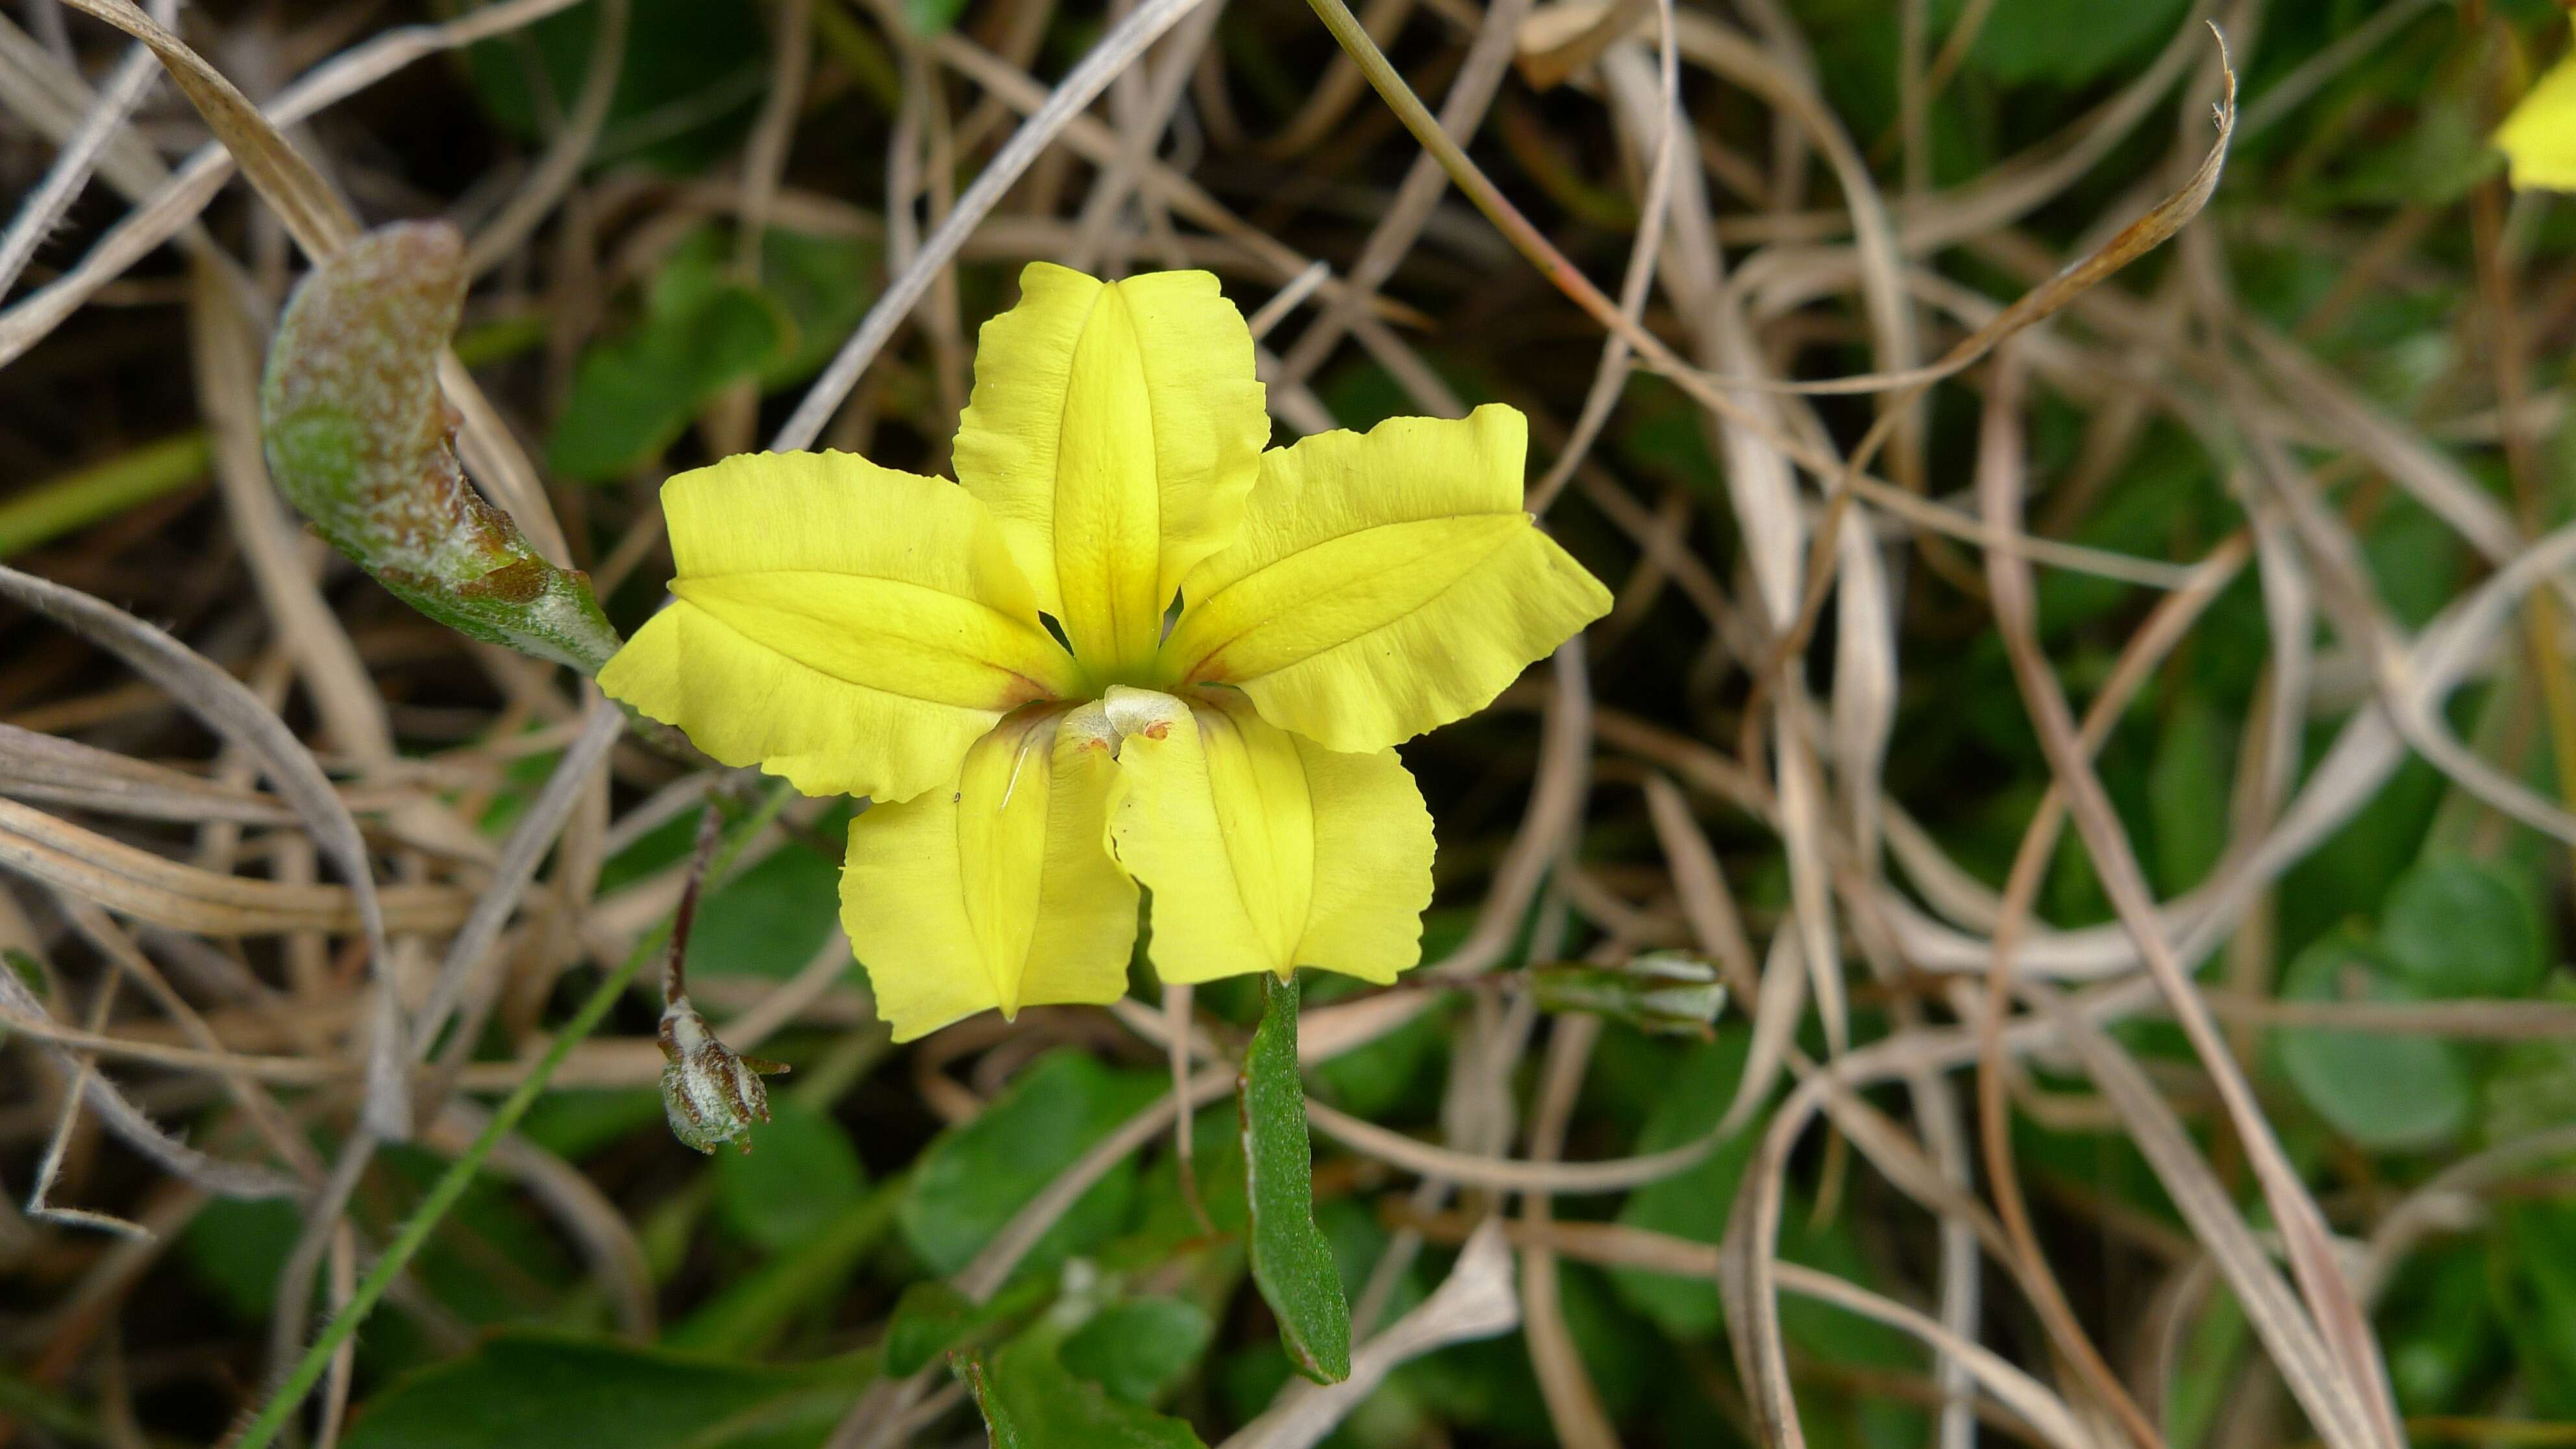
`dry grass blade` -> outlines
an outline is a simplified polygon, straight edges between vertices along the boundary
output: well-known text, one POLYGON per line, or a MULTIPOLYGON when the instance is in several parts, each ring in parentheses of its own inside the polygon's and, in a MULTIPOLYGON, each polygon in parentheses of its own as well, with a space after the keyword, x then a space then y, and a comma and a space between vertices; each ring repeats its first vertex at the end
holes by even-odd
MULTIPOLYGON (((255 758, 341 875, 374 970, 389 971, 386 906, 379 899, 367 848, 350 812, 312 756, 276 715, 238 681, 169 635, 87 595, 0 565, 0 595, 53 620, 119 657, 191 710, 223 736, 255 758)), ((370 1124, 397 1141, 408 1132, 409 1108, 402 1071, 404 1033, 392 981, 379 975, 369 1048, 368 1109, 370 1124)), ((184 893, 188 877, 164 877, 165 862, 121 847, 92 854, 127 862, 126 876, 143 867, 184 893)), ((17 832, 11 840, 33 869, 41 851, 60 849, 17 832)), ((234 883, 246 895, 285 902, 296 888, 234 883)), ((317 923, 321 929, 348 929, 347 915, 337 909, 317 923)), ((161 924, 185 926, 185 921, 164 919, 161 924)))
POLYGON ((627 716, 604 699, 592 702, 580 735, 564 753, 506 843, 491 878, 476 899, 472 911, 454 937, 428 993, 414 1017, 414 1057, 425 1061, 474 974, 481 970, 502 929, 527 892, 542 861, 553 848, 580 796, 594 784, 596 770, 626 728, 627 716))
MULTIPOLYGON (((66 141, 42 184, 24 198, 5 235, 0 235, 0 296, 7 295, 29 261, 75 199, 114 138, 120 135, 129 113, 143 98, 154 75, 154 58, 148 47, 137 46, 112 76, 77 133, 66 141)), ((167 24, 176 14, 173 0, 161 0, 161 23, 167 24)))
POLYGON ((121 1139, 158 1167, 215 1194, 244 1200, 290 1196, 302 1192, 303 1184, 291 1175, 211 1157, 172 1137, 95 1070, 74 1048, 114 1044, 93 1034, 55 1029, 43 1004, 11 968, 0 968, 0 1005, 11 1028, 44 1039, 68 1080, 77 1084, 76 1095, 121 1139))
MULTIPOLYGON (((358 234, 357 223, 332 187, 284 135, 277 122, 248 101, 227 77, 127 0, 69 0, 83 10, 122 29, 150 47, 244 173, 275 210, 304 251, 316 259, 329 258, 358 234)), ((459 448, 547 560, 561 568, 569 559, 568 546, 518 443, 450 351, 442 360, 442 379, 465 425, 459 448)), ((178 206, 190 212, 203 204, 222 177, 212 166, 194 163, 175 186, 178 206)))
MULTIPOLYGON (((2057 680, 2038 649, 2029 570, 1996 553, 1986 565, 1997 621, 2030 715, 2073 820, 2115 908, 2219 1093, 2288 1246, 2289 1257, 2316 1329, 2330 1349, 2331 1374, 2314 1378, 2318 1365, 2284 1362, 2295 1392, 2336 1444, 2394 1446, 2402 1442, 2374 1336, 2343 1276, 2321 1213, 2291 1166, 2157 916, 2142 870, 2084 750, 2057 680)), ((2001 522, 2016 518, 2023 484, 2018 390, 2000 384, 1991 392, 1979 472, 1979 492, 1989 518, 2001 522)), ((2184 1153, 2160 1152, 2154 1137, 2142 1141, 2174 1187, 2184 1159, 2199 1165, 2175 1126, 2172 1140, 2184 1153)), ((2150 1093, 2128 1107, 2133 1124, 2169 1122, 2168 1109, 2150 1093)), ((2206 1212, 2195 1217, 2205 1235, 2221 1225, 2206 1212)), ((2109 1054, 2087 1054, 2098 1080, 2109 1054)), ((2075 1045, 2089 1047, 2095 1039, 2079 1032, 2075 1045)), ((2229 1206, 2224 1226, 2236 1226, 2229 1206)))
POLYGON ((893 279, 775 435, 770 448, 781 452, 810 446, 887 341, 976 226, 1047 147, 1131 63, 1202 0, 1144 0, 1113 26, 982 170, 900 276, 893 279))
POLYGON ((67 0, 73 6, 128 33, 152 50, 181 89, 309 254, 325 257, 355 235, 358 227, 339 197, 268 119, 225 76, 129 0, 67 0))
MULTIPOLYGON (((2223 172, 2236 120, 2236 73, 2228 63, 2226 39, 2213 22, 2209 28, 2218 45, 2224 88, 2215 116, 2218 136, 2202 163, 2180 187, 2094 252, 2020 298, 1925 369, 1922 377, 1895 382, 1899 402, 1909 401, 1935 381, 1969 365, 2005 341, 2050 316, 2122 268, 2175 235, 2205 207, 2223 172)), ((1884 411, 1838 472, 1827 505, 1827 525, 1817 531, 1808 556, 1808 585, 1794 624, 1787 629, 1757 678, 1767 688, 1809 636, 1824 603, 1841 517, 1848 507, 1855 481, 1893 431, 1900 412, 1884 411)), ((1885 390, 1876 383, 1850 391, 1885 390)))

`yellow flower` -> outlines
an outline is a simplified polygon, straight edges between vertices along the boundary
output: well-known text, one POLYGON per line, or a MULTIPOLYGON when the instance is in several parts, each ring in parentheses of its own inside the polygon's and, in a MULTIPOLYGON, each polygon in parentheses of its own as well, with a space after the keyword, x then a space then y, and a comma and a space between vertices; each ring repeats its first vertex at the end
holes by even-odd
POLYGON ((1311 966, 1383 983, 1416 963, 1434 846, 1427 810, 1392 745, 1483 707, 1524 668, 1609 608, 1609 594, 1522 511, 1525 419, 1493 405, 1459 421, 1405 418, 1264 452, 1269 426, 1247 327, 1206 272, 1154 273, 1107 285, 1059 266, 1029 266, 1018 305, 982 329, 974 391, 952 451, 961 486, 834 453, 742 455, 671 479, 661 493, 678 572, 670 605, 607 664, 599 684, 731 766, 756 763, 807 793, 871 796, 852 826, 842 888, 842 920, 900 1042, 987 1008, 1114 1001, 1125 990, 1141 885, 1152 893, 1152 965, 1170 983, 1311 966))
POLYGON ((2493 135, 2494 144, 2507 154, 2509 183, 2516 189, 2576 190, 2576 53, 2571 53, 2546 72, 2508 115, 2493 135))

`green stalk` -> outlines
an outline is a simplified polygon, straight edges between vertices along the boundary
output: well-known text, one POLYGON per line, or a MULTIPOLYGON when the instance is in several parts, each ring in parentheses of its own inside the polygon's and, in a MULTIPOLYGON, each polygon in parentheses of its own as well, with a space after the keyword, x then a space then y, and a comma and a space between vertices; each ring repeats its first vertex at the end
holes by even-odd
POLYGON ((211 440, 204 429, 189 430, 38 485, 0 506, 0 559, 6 559, 150 501, 181 490, 203 479, 211 466, 211 440))
MULTIPOLYGON (((273 1396, 233 1443, 233 1449, 268 1449, 325 1370, 332 1356, 349 1340, 464 1192, 501 1139, 515 1128, 575 1046, 595 1030, 644 965, 659 958, 671 930, 667 922, 640 939, 627 958, 599 984, 555 1037, 533 1069, 496 1109, 484 1130, 433 1186, 340 1311, 319 1334, 273 1396)), ((723 879, 748 843, 773 820, 786 801, 788 789, 783 781, 774 783, 758 806, 730 829, 708 873, 712 878, 723 879)))
MULTIPOLYGON (((205 477, 212 465, 211 439, 205 428, 187 430, 35 486, 0 505, 0 561, 189 487, 205 477)), ((459 357, 470 366, 487 364, 533 349, 545 338, 545 320, 535 312, 501 319, 459 334, 455 344, 459 357)))

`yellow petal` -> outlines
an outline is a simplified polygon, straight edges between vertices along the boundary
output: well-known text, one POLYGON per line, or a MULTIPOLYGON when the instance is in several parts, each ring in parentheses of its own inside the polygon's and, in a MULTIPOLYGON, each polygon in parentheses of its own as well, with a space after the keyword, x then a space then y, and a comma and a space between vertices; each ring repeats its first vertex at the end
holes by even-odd
POLYGON ((1138 892, 1106 850, 1106 811, 1114 770, 1110 736, 1096 702, 1073 713, 1034 709, 1014 714, 970 749, 955 781, 905 802, 872 806, 853 821, 841 890, 841 919, 897 1042, 908 1041, 967 1015, 996 1007, 1009 1017, 1025 1004, 1111 1002, 1123 994, 1136 931, 1138 892))
POLYGON ((1020 704, 1070 692, 1077 681, 1071 660, 1042 627, 1031 595, 981 505, 954 484, 886 469, 845 453, 746 454, 669 479, 661 494, 678 573, 670 584, 677 601, 649 622, 600 672, 600 687, 655 719, 678 726, 705 752, 729 766, 757 764, 807 793, 906 798, 950 778, 969 745, 1020 704))
POLYGON ((2517 189, 2576 191, 2576 54, 2569 55, 2544 74, 2497 129, 2492 140, 2508 157, 2510 184, 2517 189))
POLYGON ((1106 708, 1121 737, 1110 832, 1121 864, 1152 892, 1151 958, 1166 982, 1196 982, 1266 969, 1284 975, 1304 965, 1385 983, 1419 960, 1420 918, 1431 898, 1432 825, 1418 790, 1393 750, 1339 753, 1268 724, 1241 701, 1188 704, 1170 695, 1113 687, 1106 708))
POLYGON ((973 394, 953 447, 958 477, 992 509, 1043 610, 1058 619, 1077 656, 1096 679, 1139 677, 1154 656, 1166 610, 1185 574, 1232 538, 1270 430, 1247 327, 1210 274, 1197 271, 1144 274, 1110 285, 1052 264, 1034 263, 1021 274, 1022 300, 981 330, 973 394))
POLYGON ((1523 670, 1612 606, 1609 591, 1536 527, 1521 505, 1526 422, 1513 408, 1486 405, 1464 420, 1392 418, 1364 435, 1328 431, 1266 454, 1238 539, 1184 580, 1185 610, 1164 651, 1166 678, 1233 683, 1273 722, 1341 751, 1379 749, 1481 709, 1523 670))

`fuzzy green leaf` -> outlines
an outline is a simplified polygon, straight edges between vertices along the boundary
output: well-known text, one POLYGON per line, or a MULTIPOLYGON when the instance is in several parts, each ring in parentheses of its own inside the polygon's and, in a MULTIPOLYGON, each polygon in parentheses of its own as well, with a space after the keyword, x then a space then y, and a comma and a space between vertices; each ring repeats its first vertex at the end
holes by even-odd
POLYGON ((465 479, 452 445, 453 415, 437 381, 440 350, 455 331, 465 287, 463 239, 446 223, 397 224, 369 233, 322 262, 297 289, 280 320, 262 388, 263 437, 274 482, 325 538, 413 608, 469 636, 593 673, 620 645, 582 573, 555 568, 534 551, 508 516, 485 501, 465 479))
POLYGON ((1239 1086, 1248 1197, 1251 1210, 1250 1261, 1256 1283, 1278 1320, 1283 1345, 1300 1373, 1318 1382, 1335 1383, 1349 1377, 1351 1316, 1333 1254, 1313 1215, 1311 1155, 1297 1049, 1298 983, 1265 977, 1265 1011, 1246 1054, 1239 1086))

